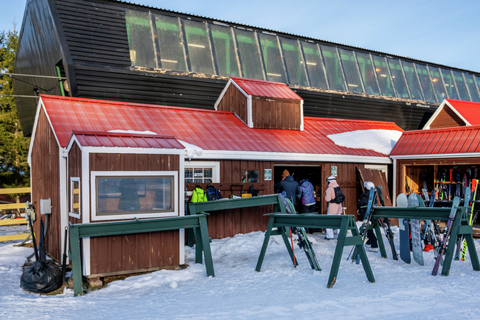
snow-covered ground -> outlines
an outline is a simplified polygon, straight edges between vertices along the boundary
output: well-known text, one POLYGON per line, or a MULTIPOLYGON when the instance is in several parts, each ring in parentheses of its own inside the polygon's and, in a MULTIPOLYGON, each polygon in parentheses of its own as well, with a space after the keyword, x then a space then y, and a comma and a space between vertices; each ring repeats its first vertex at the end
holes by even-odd
MULTIPOLYGON (((218 319, 321 319, 360 319, 373 318, 403 319, 410 318, 439 319, 480 318, 480 272, 473 271, 470 261, 462 262, 454 261, 449 276, 431 276, 434 261, 432 252, 425 253, 426 265, 422 267, 414 262, 410 264, 392 260, 390 252, 387 247, 388 260, 381 258, 379 253, 367 253, 377 282, 369 283, 361 266, 346 261, 349 249, 344 251, 337 282, 331 290, 326 287, 336 243, 322 239, 325 234, 317 233, 310 237, 322 268, 321 272, 312 271, 304 254, 296 247, 296 254, 300 265, 294 269, 280 236, 271 237, 261 272, 255 272, 255 268, 264 236, 264 232, 255 232, 213 241, 212 250, 216 277, 207 278, 204 265, 194 264, 194 250, 186 247, 186 260, 190 267, 180 271, 162 270, 113 282, 106 287, 81 297, 73 297, 73 290, 66 290, 64 294, 53 296, 43 296, 24 292, 19 285, 19 279, 25 258, 34 249, 13 247, 13 243, 0 243, 0 319, 218 319)), ((476 240, 477 252, 480 247, 480 241, 476 240)))

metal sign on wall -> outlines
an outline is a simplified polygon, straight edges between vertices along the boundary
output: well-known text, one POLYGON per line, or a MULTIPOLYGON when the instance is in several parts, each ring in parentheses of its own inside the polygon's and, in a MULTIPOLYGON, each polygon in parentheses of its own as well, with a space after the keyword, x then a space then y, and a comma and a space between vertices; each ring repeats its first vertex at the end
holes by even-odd
POLYGON ((337 176, 337 166, 331 166, 331 175, 336 176, 337 176))

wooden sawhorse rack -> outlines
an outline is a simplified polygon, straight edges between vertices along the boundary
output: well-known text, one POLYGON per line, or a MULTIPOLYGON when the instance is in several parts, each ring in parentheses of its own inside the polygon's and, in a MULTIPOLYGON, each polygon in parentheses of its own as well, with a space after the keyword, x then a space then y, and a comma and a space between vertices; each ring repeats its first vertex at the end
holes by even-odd
POLYGON ((337 277, 344 247, 355 245, 362 261, 362 264, 368 279, 371 282, 375 282, 374 276, 367 256, 365 250, 363 241, 357 228, 353 216, 347 215, 336 216, 332 215, 304 214, 280 214, 275 213, 269 214, 270 218, 267 230, 266 231, 264 241, 256 267, 256 271, 260 272, 268 244, 270 236, 280 234, 282 237, 292 261, 295 261, 293 253, 284 228, 293 226, 297 227, 314 228, 319 228, 340 229, 332 265, 327 285, 329 289, 335 284, 337 277), (352 237, 347 237, 348 230, 352 232, 352 237), (276 227, 278 230, 271 230, 276 227))

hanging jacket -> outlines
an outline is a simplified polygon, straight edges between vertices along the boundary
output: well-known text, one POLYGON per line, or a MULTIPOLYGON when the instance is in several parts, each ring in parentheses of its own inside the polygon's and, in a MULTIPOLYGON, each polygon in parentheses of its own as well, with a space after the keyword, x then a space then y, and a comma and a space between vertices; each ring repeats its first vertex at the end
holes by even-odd
POLYGON ((207 200, 207 196, 204 190, 198 187, 193 190, 191 200, 189 201, 194 202, 206 202, 207 200))
POLYGON ((313 185, 309 182, 308 178, 300 181, 299 187, 301 192, 301 199, 302 205, 310 205, 315 204, 314 190, 313 185))

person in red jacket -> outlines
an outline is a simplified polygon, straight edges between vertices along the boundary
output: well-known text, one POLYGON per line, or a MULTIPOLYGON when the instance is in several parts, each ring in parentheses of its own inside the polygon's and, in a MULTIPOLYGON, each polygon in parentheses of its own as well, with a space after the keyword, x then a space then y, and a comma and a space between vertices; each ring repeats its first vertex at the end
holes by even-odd
MULTIPOLYGON (((331 201, 336 199, 334 188, 339 187, 335 176, 329 176, 326 181, 328 182, 328 187, 325 193, 325 200, 328 204, 327 215, 340 215, 342 212, 342 203, 335 203, 331 201)), ((326 229, 326 235, 325 239, 330 240, 335 238, 334 234, 336 233, 338 238, 339 229, 334 230, 332 229, 326 229)))

